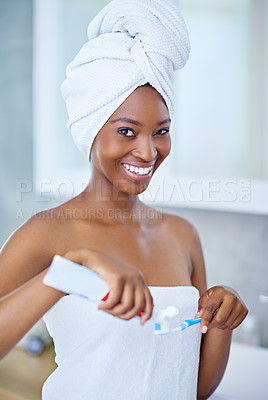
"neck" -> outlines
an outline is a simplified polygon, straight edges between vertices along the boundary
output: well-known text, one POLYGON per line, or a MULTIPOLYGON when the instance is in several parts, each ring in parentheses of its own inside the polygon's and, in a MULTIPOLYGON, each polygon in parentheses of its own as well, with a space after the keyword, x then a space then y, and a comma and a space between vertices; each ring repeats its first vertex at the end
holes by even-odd
POLYGON ((136 194, 129 194, 122 191, 108 182, 104 182, 103 179, 91 179, 84 191, 80 195, 81 199, 85 204, 89 204, 91 209, 98 210, 98 214, 101 218, 103 222, 114 224, 117 223, 126 225, 141 224, 144 219, 144 206, 136 194))

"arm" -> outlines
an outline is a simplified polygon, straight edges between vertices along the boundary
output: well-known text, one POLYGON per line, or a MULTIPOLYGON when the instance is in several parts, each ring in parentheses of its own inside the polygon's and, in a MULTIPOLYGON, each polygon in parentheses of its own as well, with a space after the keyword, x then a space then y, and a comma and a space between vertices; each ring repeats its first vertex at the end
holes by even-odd
POLYGON ((58 290, 48 287, 42 283, 43 278, 51 261, 53 256, 52 252, 53 248, 50 242, 51 235, 46 235, 46 223, 30 220, 14 233, 1 250, 0 257, 0 358, 4 357, 12 348, 26 333, 64 294, 58 290))
POLYGON ((201 295, 199 302, 198 312, 196 316, 202 318, 200 326, 202 334, 198 384, 198 400, 206 400, 213 393, 219 384, 223 376, 228 360, 232 335, 232 330, 239 326, 246 316, 248 311, 236 292, 229 288, 222 286, 217 286, 207 290, 204 260, 200 241, 197 233, 194 229, 193 236, 191 255, 193 267, 192 282, 199 290, 201 295))
POLYGON ((135 268, 122 262, 90 249, 84 249, 68 251, 62 245, 57 244, 58 229, 54 223, 32 219, 15 232, 0 252, 0 358, 7 354, 12 348, 24 335, 65 293, 59 291, 43 284, 43 278, 55 254, 62 255, 70 260, 83 265, 100 274, 109 285, 110 293, 109 298, 98 308, 119 318, 128 320, 144 309, 144 313, 140 321, 142 325, 149 319, 152 313, 153 305, 152 297, 141 273, 135 268))
POLYGON ((43 278, 47 270, 42 271, 42 272, 12 293, 6 296, 0 300, 0 324, 1 328, 0 333, 0 359, 4 357, 16 344, 31 328, 56 302, 66 294, 42 284, 43 278))

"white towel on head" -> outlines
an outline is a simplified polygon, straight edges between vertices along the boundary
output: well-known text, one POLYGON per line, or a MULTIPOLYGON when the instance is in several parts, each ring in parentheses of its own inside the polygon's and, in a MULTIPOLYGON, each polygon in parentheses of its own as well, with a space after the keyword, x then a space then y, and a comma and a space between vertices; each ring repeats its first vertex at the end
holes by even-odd
POLYGON ((113 0, 93 19, 88 28, 88 40, 74 59, 68 66, 66 72, 67 77, 61 87, 63 97, 66 102, 69 118, 67 126, 71 128, 73 139, 78 148, 89 156, 94 139, 99 131, 115 111, 137 87, 144 85, 148 83, 158 91, 164 99, 171 115, 173 111, 173 99, 172 84, 174 71, 183 67, 188 60, 190 45, 187 29, 182 16, 176 6, 168 0, 113 0))

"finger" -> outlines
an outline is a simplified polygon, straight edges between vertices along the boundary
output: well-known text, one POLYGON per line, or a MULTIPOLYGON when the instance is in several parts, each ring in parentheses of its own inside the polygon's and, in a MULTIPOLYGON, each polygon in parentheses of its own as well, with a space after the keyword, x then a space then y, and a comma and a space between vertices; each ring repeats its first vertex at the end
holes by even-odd
POLYGON ((123 283, 119 283, 115 286, 110 288, 109 296, 107 300, 98 306, 98 309, 105 311, 111 309, 121 302, 121 298, 123 290, 123 283))
POLYGON ((217 326, 214 327, 216 327, 223 330, 230 329, 230 327, 241 313, 244 310, 240 302, 239 304, 238 298, 235 303, 231 306, 230 306, 229 310, 227 308, 225 315, 219 313, 216 318, 217 322, 217 326), (228 310, 229 311, 229 315, 228 312, 228 310))
POLYGON ((201 318, 202 314, 202 313, 203 312, 199 311, 195 314, 194 318, 201 318))
POLYGON ((153 299, 150 291, 148 287, 146 285, 144 291, 145 298, 145 302, 144 311, 140 320, 141 325, 143 325, 151 318, 153 311, 153 299))
POLYGON ((129 285, 125 285, 121 296, 121 300, 119 304, 115 305, 116 306, 108 310, 113 315, 121 318, 122 316, 132 310, 134 306, 134 289, 133 287, 129 285))
POLYGON ((120 314, 120 318, 127 320, 131 319, 132 318, 142 311, 144 310, 145 302, 145 298, 144 293, 142 285, 140 288, 136 288, 134 291, 134 298, 133 305, 132 309, 128 311, 121 315, 120 314))
POLYGON ((219 308, 215 312, 211 321, 208 327, 210 329, 217 328, 221 329, 225 329, 227 322, 233 313, 236 306, 237 306, 238 302, 237 298, 227 297, 229 298, 224 299, 224 300, 219 308))
POLYGON ((200 329, 202 333, 206 333, 208 329, 208 327, 212 320, 217 310, 221 305, 219 302, 212 299, 209 299, 199 312, 201 312, 201 318, 200 329))
POLYGON ((231 324, 229 329, 232 330, 236 329, 243 321, 246 317, 248 313, 248 310, 246 309, 244 309, 242 313, 236 318, 232 324, 231 324))

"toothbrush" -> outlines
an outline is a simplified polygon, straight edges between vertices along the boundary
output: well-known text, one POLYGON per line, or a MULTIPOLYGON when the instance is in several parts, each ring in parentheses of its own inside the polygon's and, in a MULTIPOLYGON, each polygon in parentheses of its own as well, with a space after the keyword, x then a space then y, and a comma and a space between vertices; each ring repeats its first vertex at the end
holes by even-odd
POLYGON ((194 318, 192 319, 188 319, 186 320, 176 328, 172 329, 171 331, 182 331, 191 326, 197 324, 201 322, 201 318, 194 318))
POLYGON ((155 332, 154 330, 155 335, 162 335, 167 334, 171 332, 182 331, 191 326, 197 324, 201 322, 201 318, 194 318, 192 319, 188 319, 186 320, 176 328, 171 329, 170 330, 169 325, 167 322, 159 323, 155 323, 155 332))
MULTIPOLYGON (((154 328, 154 335, 165 335, 171 332, 182 331, 186 329, 191 326, 195 325, 201 322, 201 318, 187 319, 176 328, 170 329, 169 324, 165 319, 168 318, 174 318, 178 313, 178 308, 171 306, 164 309, 154 310, 152 316, 150 320, 155 321, 154 328)), ((109 291, 101 300, 106 301, 109 295, 109 291)), ((142 316, 142 312, 140 312, 133 318, 138 318, 142 316)))

